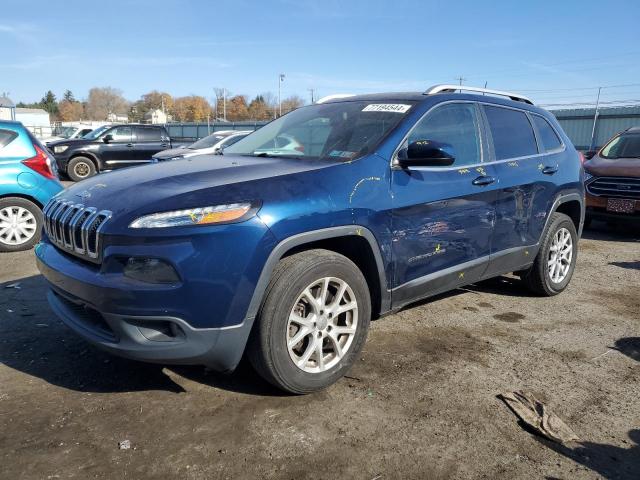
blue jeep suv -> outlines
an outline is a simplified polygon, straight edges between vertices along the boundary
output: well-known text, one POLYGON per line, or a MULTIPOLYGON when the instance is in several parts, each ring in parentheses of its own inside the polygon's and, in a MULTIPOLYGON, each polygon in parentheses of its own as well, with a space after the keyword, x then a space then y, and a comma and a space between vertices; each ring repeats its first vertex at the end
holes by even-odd
POLYGON ((180 162, 163 162, 86 180, 54 198, 45 209, 45 235, 36 249, 39 269, 50 284, 49 303, 63 321, 85 339, 115 354, 146 361, 182 364, 202 364, 221 371, 232 371, 246 352, 255 369, 274 385, 293 393, 312 392, 334 383, 353 364, 366 339, 369 321, 423 298, 513 271, 537 294, 550 296, 563 292, 572 277, 584 215, 583 171, 578 154, 552 115, 516 94, 478 89, 441 85, 423 92, 330 97, 282 116, 223 151, 217 162, 203 155, 180 162), (296 149, 283 148, 282 138, 295 139, 296 149))

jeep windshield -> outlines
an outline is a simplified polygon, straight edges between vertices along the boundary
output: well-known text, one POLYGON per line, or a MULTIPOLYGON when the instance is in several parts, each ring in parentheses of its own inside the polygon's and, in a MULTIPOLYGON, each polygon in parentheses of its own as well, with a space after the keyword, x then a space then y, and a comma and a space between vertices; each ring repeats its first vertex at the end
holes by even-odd
POLYGON ((273 121, 231 146, 225 148, 224 153, 234 155, 274 157, 288 157, 311 160, 328 159, 347 161, 353 160, 373 151, 384 137, 398 124, 415 103, 414 101, 379 102, 365 101, 343 101, 334 103, 318 104, 303 107, 273 121))
POLYGON ((615 138, 602 149, 600 156, 607 159, 628 158, 640 158, 640 134, 637 134, 624 134, 615 138))

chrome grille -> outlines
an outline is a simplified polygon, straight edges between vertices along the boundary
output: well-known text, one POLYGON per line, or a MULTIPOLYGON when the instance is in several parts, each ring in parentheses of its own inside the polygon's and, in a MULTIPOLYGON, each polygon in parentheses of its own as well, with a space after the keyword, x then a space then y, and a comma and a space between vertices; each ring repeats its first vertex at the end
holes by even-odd
POLYGON ((634 199, 640 199, 640 178, 628 177, 599 177, 587 185, 587 190, 593 195, 600 196, 625 198, 634 199))
POLYGON ((105 210, 100 211, 92 207, 86 207, 82 204, 69 201, 54 199, 47 204, 44 209, 44 229, 47 236, 54 245, 68 252, 96 263, 101 262, 101 241, 102 231, 106 222, 111 218, 112 212, 105 210))

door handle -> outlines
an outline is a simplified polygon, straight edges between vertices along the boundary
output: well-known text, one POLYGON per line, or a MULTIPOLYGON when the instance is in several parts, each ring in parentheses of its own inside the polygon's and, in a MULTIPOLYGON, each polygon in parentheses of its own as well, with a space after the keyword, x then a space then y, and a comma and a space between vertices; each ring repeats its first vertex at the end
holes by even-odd
POLYGON ((555 174, 558 170, 558 166, 557 165, 555 166, 546 166, 542 169, 542 173, 547 175, 551 175, 555 174))
POLYGON ((134 144, 133 143, 129 143, 125 145, 128 147, 134 147, 134 144))
POLYGON ((478 177, 472 181, 472 184, 478 186, 486 186, 491 184, 495 182, 495 178, 491 176, 480 176, 478 177))

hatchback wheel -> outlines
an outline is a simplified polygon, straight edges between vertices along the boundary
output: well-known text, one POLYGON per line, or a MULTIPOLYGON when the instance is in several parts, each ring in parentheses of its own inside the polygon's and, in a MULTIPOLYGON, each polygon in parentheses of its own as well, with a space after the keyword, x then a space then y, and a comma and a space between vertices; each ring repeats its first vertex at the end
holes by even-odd
POLYGON ((8 197, 0 199, 0 250, 4 252, 26 250, 31 248, 39 241, 42 223, 42 213, 38 206, 32 202, 23 198, 17 197, 8 197))
POLYGON ((526 285, 535 293, 547 296, 555 295, 563 291, 569 283, 575 268, 578 250, 578 238, 574 223, 567 215, 557 212, 552 214, 550 223, 543 237, 540 249, 532 267, 521 275, 526 285))
POLYGON ((287 257, 278 264, 273 275, 251 336, 248 352, 253 367, 267 380, 276 386, 292 393, 307 393, 327 387, 344 375, 354 362, 366 339, 371 314, 370 297, 366 281, 357 266, 344 256, 325 250, 314 250, 287 257))

